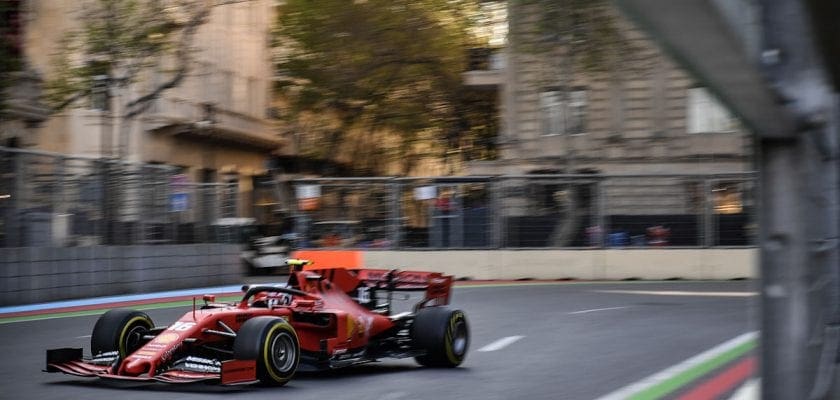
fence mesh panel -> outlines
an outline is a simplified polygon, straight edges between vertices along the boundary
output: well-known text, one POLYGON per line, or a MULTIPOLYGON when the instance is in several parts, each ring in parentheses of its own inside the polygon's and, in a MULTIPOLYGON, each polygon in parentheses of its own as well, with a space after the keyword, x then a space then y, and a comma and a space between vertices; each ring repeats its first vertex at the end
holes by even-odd
POLYGON ((0 148, 0 246, 9 247, 38 246, 80 246, 112 244, 116 245, 186 243, 221 241, 242 241, 238 237, 233 240, 221 234, 220 221, 224 216, 236 217, 238 189, 229 184, 196 184, 184 179, 178 168, 164 165, 134 164, 105 159, 73 157, 50 153, 0 148))
POLYGON ((190 182, 179 168, 0 148, 0 246, 78 246, 102 244, 150 244, 210 242, 242 242, 251 237, 295 233, 301 248, 436 249, 636 247, 662 246, 677 247, 752 246, 755 239, 755 176, 750 173, 703 175, 534 175, 485 177, 365 178, 326 178, 285 181, 265 177, 254 182, 253 192, 246 196, 234 182, 201 184, 190 182), (240 210, 251 207, 254 218, 240 218, 240 210))
POLYGON ((304 247, 465 248, 553 248, 670 246, 675 247, 750 246, 754 243, 754 176, 749 173, 715 175, 545 175, 478 177, 399 178, 370 180, 355 178, 310 179, 293 182, 297 203, 297 230, 305 233, 304 247), (332 230, 341 231, 358 238, 353 240, 322 240, 332 230))

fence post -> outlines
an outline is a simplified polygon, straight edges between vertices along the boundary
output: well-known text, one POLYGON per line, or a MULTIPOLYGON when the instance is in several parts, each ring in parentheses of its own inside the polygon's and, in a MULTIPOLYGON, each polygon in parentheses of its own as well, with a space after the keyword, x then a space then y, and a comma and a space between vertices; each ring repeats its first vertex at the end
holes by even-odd
MULTIPOLYGON (((62 219, 68 218, 67 212, 68 212, 65 199, 65 175, 66 171, 65 162, 65 156, 57 155, 54 170, 55 177, 54 178, 53 203, 51 207, 52 211, 52 224, 55 224, 59 215, 62 215, 62 219)), ((66 246, 69 232, 64 232, 61 236, 62 242, 60 243, 62 247, 66 246)), ((64 226, 69 229, 69 221, 64 220, 65 225, 64 226)), ((53 236, 52 244, 55 245, 55 237, 53 236)), ((53 235, 55 235, 55 229, 53 226, 53 235)))
POLYGON ((110 192, 108 175, 109 165, 107 159, 103 158, 99 159, 100 170, 99 174, 101 191, 100 196, 100 203, 101 216, 100 229, 101 245, 107 245, 111 244, 109 223, 111 216, 109 204, 110 192))
POLYGON ((453 184, 453 195, 450 202, 451 206, 449 222, 448 241, 448 248, 460 248, 464 246, 464 231, 463 226, 465 218, 464 198, 463 185, 453 184))
POLYGON ((393 179, 390 184, 390 219, 391 223, 389 227, 391 231, 390 235, 391 241, 390 249, 396 249, 400 247, 402 232, 401 207, 401 183, 393 179))
POLYGON ((13 213, 12 217, 13 225, 9 232, 13 234, 7 236, 11 237, 10 243, 12 247, 22 247, 26 245, 24 238, 24 231, 25 223, 21 207, 25 188, 25 166, 24 157, 27 156, 23 153, 13 152, 14 186, 14 190, 12 194, 12 207, 13 213))
POLYGON ((490 209, 493 214, 492 235, 492 248, 502 248, 505 244, 504 207, 503 201, 504 179, 503 177, 493 177, 491 183, 491 189, 490 209))
POLYGON ((703 184, 703 214, 702 227, 703 237, 700 243, 703 247, 711 247, 715 245, 714 239, 713 202, 713 184, 715 181, 708 179, 704 179, 703 184))
POLYGON ((599 219, 600 234, 599 235, 599 248, 605 248, 607 244, 607 240, 606 239, 610 229, 609 222, 609 217, 606 212, 607 203, 606 186, 606 179, 601 179, 597 181, 597 188, 596 213, 599 219))

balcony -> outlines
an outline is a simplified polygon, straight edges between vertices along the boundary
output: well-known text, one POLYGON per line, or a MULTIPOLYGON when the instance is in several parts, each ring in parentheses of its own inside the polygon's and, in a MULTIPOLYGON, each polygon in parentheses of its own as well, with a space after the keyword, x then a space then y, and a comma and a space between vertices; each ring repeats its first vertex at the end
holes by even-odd
POLYGON ((506 56, 503 48, 475 48, 469 50, 469 64, 468 71, 462 74, 465 85, 479 88, 494 89, 503 84, 504 80, 504 71, 506 67, 506 56))
POLYGON ((150 110, 146 119, 147 129, 151 131, 166 131, 171 134, 187 136, 197 139, 204 139, 224 142, 264 150, 275 150, 284 143, 282 139, 271 132, 271 127, 265 120, 224 109, 219 108, 210 103, 198 103, 188 100, 171 97, 163 97, 157 99, 150 110))
POLYGON ((4 119, 15 120, 22 120, 29 124, 36 124, 44 121, 49 117, 50 111, 45 105, 40 102, 42 80, 37 74, 31 71, 26 70, 10 73, 9 75, 11 86, 6 89, 5 93, 4 105, 6 109, 2 111, 4 119))

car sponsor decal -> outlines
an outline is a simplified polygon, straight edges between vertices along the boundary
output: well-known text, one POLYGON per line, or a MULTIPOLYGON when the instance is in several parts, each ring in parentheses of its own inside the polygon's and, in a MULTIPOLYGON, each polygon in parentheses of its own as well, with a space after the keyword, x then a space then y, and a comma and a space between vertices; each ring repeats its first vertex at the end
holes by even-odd
POLYGON ((154 342, 162 344, 167 344, 171 343, 175 341, 180 337, 177 333, 163 333, 159 335, 154 339, 154 342))

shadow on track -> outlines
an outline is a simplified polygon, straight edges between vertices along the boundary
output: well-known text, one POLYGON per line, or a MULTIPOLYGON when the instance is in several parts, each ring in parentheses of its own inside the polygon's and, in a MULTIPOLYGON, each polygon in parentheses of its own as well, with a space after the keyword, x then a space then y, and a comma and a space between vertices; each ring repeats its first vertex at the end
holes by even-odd
POLYGON ((468 368, 427 368, 417 365, 371 363, 347 367, 339 369, 322 371, 298 371, 287 385, 279 387, 261 384, 230 386, 226 386, 203 383, 181 384, 169 384, 157 382, 141 382, 98 379, 73 379, 49 382, 44 385, 74 387, 95 390, 112 390, 147 391, 163 393, 198 393, 210 395, 225 395, 258 392, 265 389, 279 390, 283 393, 290 393, 304 388, 296 387, 294 382, 338 381, 369 376, 385 375, 407 373, 423 374, 445 371, 449 374, 460 374, 469 372, 468 368))
POLYGON ((110 391, 115 389, 119 390, 157 392, 164 393, 198 393, 210 395, 222 395, 226 396, 232 394, 253 392, 260 385, 230 386, 225 386, 199 383, 187 384, 170 384, 150 382, 123 382, 98 379, 90 379, 88 380, 72 380, 49 382, 44 383, 45 385, 56 386, 63 386, 88 389, 93 390, 110 391))

